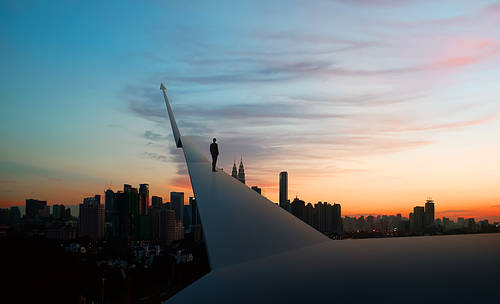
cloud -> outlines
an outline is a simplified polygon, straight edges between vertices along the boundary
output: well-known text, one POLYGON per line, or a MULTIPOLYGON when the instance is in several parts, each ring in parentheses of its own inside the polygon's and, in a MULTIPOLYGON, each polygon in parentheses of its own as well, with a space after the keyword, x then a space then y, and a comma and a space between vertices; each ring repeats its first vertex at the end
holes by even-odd
POLYGON ((500 4, 498 1, 487 6, 483 9, 482 13, 496 20, 500 20, 500 4))
POLYGON ((144 156, 147 158, 154 160, 157 160, 162 162, 166 162, 166 163, 170 162, 168 157, 167 156, 152 152, 144 152, 144 156))
POLYGON ((175 83, 187 83, 203 85, 214 85, 247 84, 289 82, 294 81, 299 79, 303 80, 308 79, 338 77, 367 77, 394 76, 415 73, 450 70, 473 65, 498 54, 498 50, 489 54, 479 55, 474 55, 452 56, 428 63, 410 65, 399 67, 391 67, 379 69, 360 69, 352 67, 347 63, 342 63, 331 60, 316 59, 302 60, 291 60, 285 61, 281 59, 262 61, 245 71, 228 71, 216 73, 211 72, 205 73, 200 73, 190 76, 172 76, 168 79, 175 83))
POLYGON ((158 133, 154 133, 156 132, 150 130, 146 130, 143 136, 145 138, 154 141, 161 141, 166 140, 170 137, 168 136, 162 135, 158 133))
POLYGON ((276 45, 277 40, 288 43, 288 47, 278 51, 253 51, 235 52, 234 54, 270 56, 271 55, 277 55, 281 56, 286 55, 322 55, 342 52, 360 50, 369 48, 385 46, 381 41, 363 41, 327 36, 322 36, 311 33, 302 33, 295 31, 283 31, 275 33, 268 33, 258 34, 258 38, 276 45))
POLYGON ((489 115, 482 118, 478 119, 463 121, 452 122, 448 123, 436 124, 426 126, 416 127, 405 127, 398 129, 391 130, 397 132, 410 131, 426 131, 444 129, 449 129, 460 128, 479 125, 488 123, 499 118, 497 114, 492 114, 494 115, 489 115))
POLYGON ((326 96, 304 95, 295 95, 289 96, 289 99, 295 101, 311 104, 333 104, 343 106, 360 106, 365 107, 378 106, 382 106, 401 103, 415 102, 421 99, 429 97, 430 93, 416 93, 398 92, 392 91, 394 92, 374 93, 367 93, 355 96, 338 96, 334 97, 326 96))

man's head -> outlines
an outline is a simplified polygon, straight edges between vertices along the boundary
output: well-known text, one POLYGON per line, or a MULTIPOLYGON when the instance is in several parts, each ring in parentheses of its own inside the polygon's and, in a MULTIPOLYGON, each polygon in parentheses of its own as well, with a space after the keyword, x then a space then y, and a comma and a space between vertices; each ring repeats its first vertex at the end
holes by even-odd
POLYGON ((213 143, 217 142, 216 141, 216 138, 213 138, 213 143))

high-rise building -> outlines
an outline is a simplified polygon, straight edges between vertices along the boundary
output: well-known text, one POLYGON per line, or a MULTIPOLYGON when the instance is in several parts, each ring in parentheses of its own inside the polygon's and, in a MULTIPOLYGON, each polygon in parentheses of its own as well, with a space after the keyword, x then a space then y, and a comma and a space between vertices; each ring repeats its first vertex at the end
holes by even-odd
POLYGON ((257 193, 262 194, 261 192, 262 192, 261 188, 257 186, 252 186, 251 189, 252 189, 257 192, 257 193))
POLYGON ((343 232, 343 228, 341 214, 341 205, 339 204, 333 203, 335 204, 331 207, 332 209, 332 217, 331 232, 335 234, 342 234, 343 232))
POLYGON ((238 176, 236 164, 234 161, 233 165, 232 172, 231 176, 234 178, 238 179, 238 176))
POLYGON ((288 173, 285 171, 279 173, 279 206, 283 208, 287 209, 288 201, 288 173))
POLYGON ((189 204, 191 207, 191 214, 192 212, 191 218, 192 224, 193 226, 197 226, 201 224, 200 217, 198 210, 196 199, 194 197, 190 197, 189 200, 189 204))
POLYGON ((415 230, 415 222, 414 213, 410 212, 409 215, 409 230, 410 232, 414 232, 415 230))
POLYGON ((162 206, 163 201, 162 197, 156 196, 152 196, 151 201, 152 206, 155 208, 161 208, 161 204, 162 206))
POLYGON ((305 206, 304 213, 304 221, 311 226, 313 226, 314 220, 314 208, 312 204, 310 203, 309 203, 305 206))
POLYGON ((182 192, 171 192, 170 195, 170 199, 171 207, 175 212, 176 220, 180 221, 182 222, 184 217, 183 215, 184 207, 183 209, 184 203, 184 193, 182 192))
POLYGON ((292 201, 291 206, 291 213, 301 220, 304 221, 305 217, 304 215, 305 211, 305 202, 302 200, 298 199, 298 197, 297 197, 292 201))
POLYGON ((431 226, 434 224, 435 218, 435 210, 434 201, 430 199, 428 199, 425 204, 424 226, 425 227, 431 226))
POLYGON ((163 208, 161 212, 161 226, 160 230, 161 240, 168 245, 172 243, 173 241, 180 240, 184 238, 184 228, 181 221, 176 220, 176 214, 174 210, 163 208))
POLYGON ((144 216, 148 214, 149 202, 149 184, 140 184, 139 191, 139 215, 144 216))
POLYGON ((57 204, 52 206, 52 215, 54 219, 61 219, 65 218, 65 206, 61 204, 59 205, 58 206, 57 204))
POLYGON ((319 231, 323 233, 327 234, 329 229, 328 221, 327 202, 323 203, 322 202, 318 202, 314 207, 315 211, 314 218, 314 223, 313 227, 315 228, 319 231))
MULTIPOLYGON (((169 214, 170 212, 173 216, 173 217, 175 221, 175 211, 169 209, 167 205, 168 204, 163 204, 160 210, 159 227, 158 241, 159 239, 162 243, 166 243, 167 239, 168 225, 167 225, 169 214)), ((155 234, 155 232, 152 233, 155 234)))
POLYGON ((43 215, 44 211, 47 206, 47 202, 34 199, 26 199, 26 208, 25 212, 26 219, 34 219, 39 217, 43 215))
POLYGON ((134 188, 127 184, 124 184, 124 191, 119 191, 114 194, 113 199, 113 206, 111 219, 112 227, 112 236, 119 237, 122 239, 131 239, 135 240, 138 239, 139 233, 139 196, 137 188, 134 188))
POLYGON ((113 208, 113 201, 114 193, 111 189, 107 189, 105 192, 105 221, 107 222, 111 222, 111 216, 113 208))
POLYGON ((104 206, 100 202, 100 195, 96 195, 93 197, 84 198, 83 203, 79 207, 79 237, 87 236, 93 239, 99 239, 104 236, 105 214, 104 206))
POLYGON ((413 232, 421 233, 424 229, 424 216, 425 212, 424 207, 420 206, 416 206, 415 208, 414 206, 413 219, 413 232))
POLYGON ((19 207, 15 206, 11 206, 9 212, 9 220, 10 226, 16 226, 20 223, 21 217, 21 215, 19 207))
POLYGON ((192 206, 190 205, 184 205, 183 208, 183 225, 185 228, 186 229, 190 229, 190 228, 192 224, 192 209, 191 211, 192 206))
POLYGON ((244 168, 242 160, 242 158, 241 158, 238 171, 238 180, 244 184, 245 184, 245 175, 244 168))
POLYGON ((161 205, 159 206, 152 205, 149 214, 151 225, 151 236, 154 241, 158 241, 160 240, 161 218, 161 209, 162 211, 161 205))
POLYGON ((9 224, 9 209, 5 208, 0 208, 0 226, 8 226, 9 224))

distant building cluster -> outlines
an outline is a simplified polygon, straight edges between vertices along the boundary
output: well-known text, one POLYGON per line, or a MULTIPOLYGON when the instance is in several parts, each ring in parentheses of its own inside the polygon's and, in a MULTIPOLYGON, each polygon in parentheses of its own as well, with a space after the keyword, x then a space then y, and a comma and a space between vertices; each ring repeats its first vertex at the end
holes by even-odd
MULTIPOLYGON (((0 234, 5 232, 5 227, 23 231, 29 234, 44 235, 50 239, 67 240, 85 237, 94 240, 119 240, 123 245, 146 240, 152 244, 160 244, 168 246, 174 242, 188 237, 194 241, 202 240, 202 227, 195 197, 189 197, 189 205, 184 205, 184 192, 170 192, 170 202, 164 203, 162 197, 150 195, 149 184, 141 184, 136 188, 124 183, 123 189, 115 192, 110 189, 106 190, 103 199, 100 194, 84 198, 79 207, 79 217, 72 216, 70 209, 60 204, 48 206, 46 201, 34 199, 26 199, 25 214, 22 218, 19 208, 14 206, 7 209, 0 209, 0 234)), ((490 223, 486 220, 477 221, 473 218, 459 217, 456 222, 446 217, 435 219, 435 201, 429 198, 423 206, 415 206, 407 219, 401 215, 386 215, 350 217, 341 215, 341 205, 336 203, 320 202, 315 204, 307 203, 297 197, 291 202, 288 198, 288 173, 284 171, 279 173, 279 206, 324 234, 333 238, 370 236, 366 234, 382 236, 398 236, 467 233, 498 232, 500 228, 500 223, 490 223)), ((233 164, 232 177, 243 183, 246 183, 243 161, 241 160, 238 168, 233 164)), ((257 186, 250 187, 260 195, 263 190, 257 186)))
POLYGON ((404 217, 400 214, 394 215, 386 215, 350 217, 346 216, 343 220, 345 234, 351 235, 373 233, 381 235, 392 236, 426 235, 439 234, 472 233, 489 232, 497 232, 499 227, 497 223, 490 224, 487 219, 476 222, 474 218, 470 218, 466 219, 461 217, 455 222, 446 217, 439 219, 435 219, 435 203, 433 199, 428 199, 424 206, 417 206, 413 208, 413 212, 409 212, 409 217, 404 217))
POLYGON ((189 205, 184 205, 184 192, 170 192, 170 202, 163 203, 163 198, 158 196, 150 197, 148 184, 140 184, 138 189, 126 183, 122 190, 115 192, 111 189, 105 190, 103 202, 101 195, 84 198, 82 204, 79 205, 79 218, 71 216, 71 211, 63 205, 57 204, 52 206, 52 213, 46 201, 27 199, 25 217, 21 218, 19 207, 12 207, 8 209, 0 209, 0 224, 32 234, 45 235, 46 237, 63 241, 86 237, 92 240, 99 240, 103 239, 118 240, 123 243, 130 244, 136 241, 149 241, 155 244, 169 245, 173 242, 184 239, 186 235, 197 241, 202 239, 201 224, 196 201, 193 197, 189 197, 189 205))
POLYGON ((195 239, 201 239, 201 227, 196 200, 192 197, 189 198, 189 205, 184 204, 184 192, 170 192, 170 202, 163 203, 163 197, 155 196, 150 197, 148 184, 140 184, 139 189, 133 187, 125 183, 123 190, 115 192, 109 189, 105 192, 105 222, 107 229, 107 236, 113 238, 117 238, 128 241, 150 240, 159 243, 168 245, 175 241, 184 239, 186 233, 193 235, 195 239))
POLYGON ((341 205, 334 203, 333 205, 326 202, 319 202, 313 205, 310 203, 306 203, 297 197, 290 203, 288 196, 288 173, 284 171, 279 173, 279 206, 322 233, 329 236, 338 236, 343 234, 343 227, 341 215, 341 205))

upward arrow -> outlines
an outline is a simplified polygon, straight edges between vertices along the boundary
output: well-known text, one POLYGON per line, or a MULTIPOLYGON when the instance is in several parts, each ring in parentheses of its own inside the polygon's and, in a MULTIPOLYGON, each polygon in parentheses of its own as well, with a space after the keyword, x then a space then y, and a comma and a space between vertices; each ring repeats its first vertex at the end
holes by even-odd
POLYGON ((162 90, 166 106, 173 133, 176 145, 179 149, 182 145, 180 137, 180 133, 177 126, 174 115, 169 102, 166 92, 166 88, 162 82, 159 89, 162 90))

